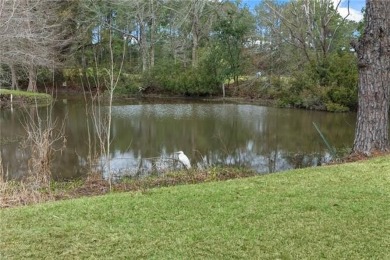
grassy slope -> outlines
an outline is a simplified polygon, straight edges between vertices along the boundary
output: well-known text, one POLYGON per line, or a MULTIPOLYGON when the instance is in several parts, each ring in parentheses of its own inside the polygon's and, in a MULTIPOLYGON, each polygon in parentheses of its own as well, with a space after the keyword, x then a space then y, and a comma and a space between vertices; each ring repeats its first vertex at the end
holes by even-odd
POLYGON ((0 259, 20 259, 24 258, 47 259, 79 259, 88 258, 111 259, 137 258, 160 259, 229 259, 233 258, 254 259, 317 259, 321 258, 340 259, 390 259, 390 157, 381 158, 349 164, 305 169, 276 174, 222 182, 180 186, 150 190, 142 193, 123 193, 43 204, 20 208, 4 209, 0 211, 0 259))

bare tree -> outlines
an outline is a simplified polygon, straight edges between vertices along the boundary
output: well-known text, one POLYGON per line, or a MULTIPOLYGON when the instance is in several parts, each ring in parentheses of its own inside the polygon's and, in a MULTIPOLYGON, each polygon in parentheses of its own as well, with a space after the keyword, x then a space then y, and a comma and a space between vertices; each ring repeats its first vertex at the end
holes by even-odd
POLYGON ((0 0, 0 59, 2 63, 10 66, 12 74, 12 85, 16 88, 16 73, 15 66, 20 66, 28 70, 29 82, 27 90, 32 91, 37 91, 36 80, 38 67, 45 67, 52 68, 60 63, 61 59, 61 53, 71 40, 65 37, 67 29, 63 22, 70 18, 66 16, 66 12, 62 12, 69 1, 31 0, 0 0))
POLYGON ((192 25, 191 29, 192 39, 192 66, 196 68, 198 61, 198 48, 199 42, 201 35, 200 36, 201 30, 201 22, 200 17, 204 9, 206 2, 205 0, 193 0, 191 3, 192 25))
MULTIPOLYGON (((99 59, 99 53, 95 52, 94 58, 96 75, 94 84, 96 85, 98 90, 96 94, 90 91, 92 102, 91 110, 86 113, 92 120, 99 147, 98 155, 101 159, 103 166, 108 174, 108 179, 111 189, 112 185, 112 176, 110 159, 112 137, 111 133, 112 109, 114 93, 120 79, 125 59, 127 40, 127 36, 134 37, 130 32, 122 29, 118 26, 116 18, 119 10, 127 1, 112 1, 105 4, 107 5, 92 5, 90 6, 84 5, 81 7, 91 13, 91 22, 95 24, 95 28, 99 28, 98 34, 95 45, 100 47, 108 52, 108 60, 103 60, 99 59), (122 42, 121 56, 117 58, 115 51, 115 42, 122 42), (104 86, 107 99, 100 95, 100 89, 104 86), (104 100, 108 102, 107 106, 102 106, 104 105, 100 102, 104 100), (117 37, 119 32, 126 36, 122 38, 117 37)), ((91 145, 90 139, 88 144, 91 145)))
POLYGON ((319 67, 324 66, 329 55, 339 43, 335 40, 340 38, 344 32, 346 23, 349 13, 342 18, 338 12, 338 9, 342 1, 338 0, 334 1, 330 0, 304 0, 292 1, 284 5, 283 9, 277 9, 276 1, 266 0, 265 4, 272 13, 265 15, 263 19, 269 19, 268 23, 270 30, 275 31, 278 36, 283 40, 281 41, 289 44, 301 52, 301 56, 306 61, 319 67), (280 18, 277 24, 273 23, 271 18, 276 16, 280 18))
POLYGON ((59 125, 58 119, 52 119, 52 112, 53 106, 51 105, 46 108, 46 115, 42 116, 39 114, 38 107, 34 107, 30 108, 30 111, 26 111, 27 116, 24 121, 23 124, 27 134, 27 138, 25 142, 26 148, 29 148, 31 153, 31 157, 29 161, 29 175, 28 177, 30 182, 34 182, 39 187, 49 187, 51 180, 51 163, 56 151, 61 151, 65 148, 66 142, 66 138, 64 132, 66 119, 62 120, 61 125, 59 125), (62 146, 58 145, 62 143, 62 146))

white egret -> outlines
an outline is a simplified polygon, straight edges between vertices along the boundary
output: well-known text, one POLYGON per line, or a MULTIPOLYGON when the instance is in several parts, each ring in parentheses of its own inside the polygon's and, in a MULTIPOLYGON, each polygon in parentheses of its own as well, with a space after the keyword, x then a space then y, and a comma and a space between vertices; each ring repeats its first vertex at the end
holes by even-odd
POLYGON ((185 169, 190 169, 191 167, 190 161, 188 157, 182 152, 184 151, 180 151, 175 153, 180 155, 178 155, 179 161, 187 168, 185 169))

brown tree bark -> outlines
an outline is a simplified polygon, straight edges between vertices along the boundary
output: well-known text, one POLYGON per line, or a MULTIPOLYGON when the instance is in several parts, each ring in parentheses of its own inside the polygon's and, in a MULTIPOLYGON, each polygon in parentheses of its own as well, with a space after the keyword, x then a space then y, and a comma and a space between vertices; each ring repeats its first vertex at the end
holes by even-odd
POLYGON ((37 92, 37 86, 36 82, 37 78, 37 72, 36 67, 32 64, 30 64, 28 68, 29 78, 29 82, 28 86, 27 91, 36 92, 37 92))
POLYGON ((390 6, 388 1, 382 0, 366 0, 366 26, 363 34, 358 43, 354 45, 358 55, 359 82, 358 105, 358 110, 353 151, 355 153, 369 155, 373 152, 378 151, 388 151, 389 147, 389 127, 388 123, 389 103, 390 65, 390 6))
POLYGON ((10 67, 11 75, 11 89, 18 90, 19 90, 19 88, 17 76, 16 68, 14 64, 10 64, 9 67, 10 67))

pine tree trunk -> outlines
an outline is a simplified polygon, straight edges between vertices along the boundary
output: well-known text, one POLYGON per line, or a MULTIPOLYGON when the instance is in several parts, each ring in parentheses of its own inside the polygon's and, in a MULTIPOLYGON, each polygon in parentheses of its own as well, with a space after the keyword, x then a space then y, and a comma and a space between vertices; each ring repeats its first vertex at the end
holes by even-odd
POLYGON ((353 148, 353 152, 368 155, 376 151, 387 151, 389 147, 389 138, 388 134, 389 130, 388 122, 389 102, 390 66, 390 6, 387 1, 371 0, 367 0, 366 5, 366 13, 367 17, 366 26, 364 33, 355 47, 358 54, 359 84, 357 121, 353 148))

